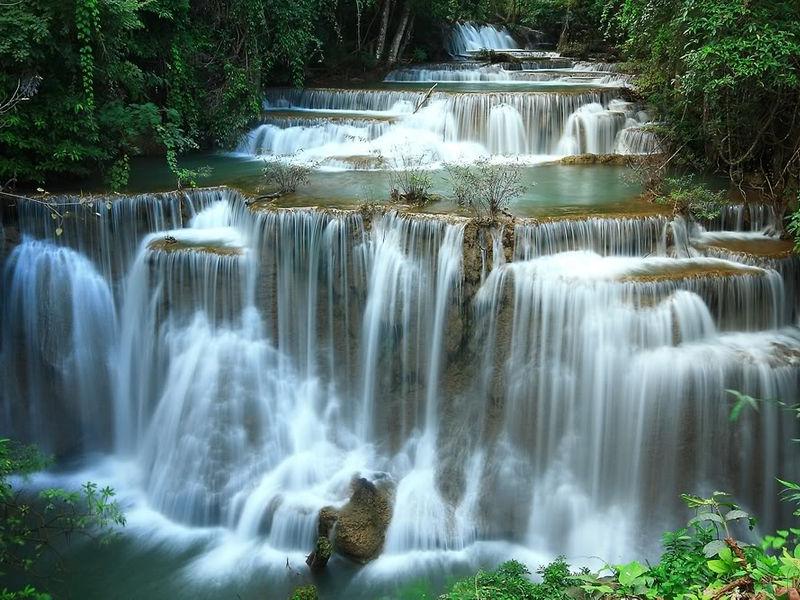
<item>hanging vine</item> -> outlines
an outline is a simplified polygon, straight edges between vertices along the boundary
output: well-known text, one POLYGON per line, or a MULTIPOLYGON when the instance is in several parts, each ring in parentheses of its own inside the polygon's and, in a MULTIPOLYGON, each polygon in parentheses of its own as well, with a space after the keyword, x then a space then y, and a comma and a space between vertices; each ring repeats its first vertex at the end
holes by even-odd
POLYGON ((92 43, 95 34, 100 28, 100 15, 98 0, 77 0, 75 13, 77 37, 79 42, 79 60, 82 79, 84 102, 77 107, 87 113, 91 126, 95 127, 94 116, 95 109, 94 90, 94 71, 95 67, 94 54, 92 43))

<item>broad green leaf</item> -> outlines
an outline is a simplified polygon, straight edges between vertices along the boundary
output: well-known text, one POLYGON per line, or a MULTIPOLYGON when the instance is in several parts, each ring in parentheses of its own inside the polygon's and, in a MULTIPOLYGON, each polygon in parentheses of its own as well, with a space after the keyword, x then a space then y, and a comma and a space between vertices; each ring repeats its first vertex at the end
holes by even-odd
POLYGON ((725 516, 725 521, 731 521, 741 519, 745 519, 749 518, 749 514, 742 510, 738 509, 735 509, 728 512, 725 516))
POLYGON ((703 552, 705 556, 709 558, 717 555, 726 548, 725 542, 721 540, 714 540, 706 544, 703 548, 703 552))
POLYGON ((723 524, 725 523, 725 519, 716 513, 707 512, 705 513, 701 513, 689 521, 690 525, 701 522, 707 521, 711 521, 723 524))
POLYGON ((728 565, 724 561, 718 560, 708 560, 707 563, 708 568, 715 573, 722 575, 728 573, 729 569, 728 565))
POLYGON ((619 583, 624 586, 629 586, 633 584, 635 580, 648 571, 648 568, 636 561, 623 565, 617 566, 619 583))

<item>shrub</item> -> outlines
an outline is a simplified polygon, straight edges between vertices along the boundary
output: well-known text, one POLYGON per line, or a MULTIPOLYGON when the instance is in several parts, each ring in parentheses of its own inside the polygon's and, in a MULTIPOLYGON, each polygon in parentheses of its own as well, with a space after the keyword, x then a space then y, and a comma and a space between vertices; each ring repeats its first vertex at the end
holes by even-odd
POLYGON ((308 184, 313 167, 312 165, 297 162, 293 156, 287 156, 278 156, 273 159, 265 160, 263 171, 263 175, 267 185, 277 188, 277 194, 281 195, 295 192, 299 186, 308 184))
POLYGON ((654 201, 659 204, 672 206, 674 214, 683 216, 688 219, 697 220, 710 220, 719 216, 721 208, 728 202, 725 193, 712 191, 706 186, 697 182, 690 176, 666 178, 661 192, 655 195, 654 201))
POLYGON ((400 202, 418 205, 423 205, 431 200, 432 177, 426 167, 431 161, 431 157, 426 154, 408 155, 399 152, 395 162, 389 163, 389 177, 391 188, 390 197, 393 202, 400 202))
POLYGON ((290 600, 318 600, 319 596, 316 587, 313 585, 309 585, 295 588, 290 597, 290 600))
POLYGON ((794 236, 795 246, 795 251, 800 253, 800 192, 798 192, 798 208, 791 214, 788 227, 788 231, 794 236))
POLYGON ((448 592, 440 596, 440 600, 476 600, 484 598, 491 598, 495 600, 531 600, 535 598, 534 593, 535 585, 528 578, 529 572, 525 566, 516 561, 508 561, 493 571, 479 571, 473 576, 455 583, 448 592))
POLYGON ((576 591, 582 580, 571 572, 569 566, 563 557, 559 557, 554 561, 536 571, 542 578, 541 583, 534 583, 528 577, 530 573, 525 566, 516 561, 508 561, 493 571, 480 571, 475 575, 455 583, 448 592, 440 596, 440 600, 476 600, 486 598, 497 600, 569 600, 573 597, 570 593, 576 591))
MULTIPOLYGON (((52 460, 40 453, 36 447, 17 444, 7 439, 0 439, 0 514, 4 515, 0 522, 0 581, 12 573, 46 583, 52 566, 49 561, 54 555, 57 569, 63 567, 58 547, 72 538, 84 538, 106 542, 112 527, 125 525, 125 518, 114 498, 115 493, 110 487, 100 488, 92 482, 85 483, 80 491, 72 492, 61 489, 44 489, 34 497, 28 497, 15 488, 16 478, 22 478, 52 465, 52 460)), ((40 592, 29 584, 18 591, 0 590, 1 600, 43 600, 51 596, 40 592)))
POLYGON ((501 213, 506 213, 511 201, 523 193, 527 188, 521 182, 521 172, 519 168, 507 165, 492 165, 486 161, 482 161, 473 166, 451 165, 446 166, 455 201, 458 206, 470 209, 479 215, 483 215, 494 219, 501 213))

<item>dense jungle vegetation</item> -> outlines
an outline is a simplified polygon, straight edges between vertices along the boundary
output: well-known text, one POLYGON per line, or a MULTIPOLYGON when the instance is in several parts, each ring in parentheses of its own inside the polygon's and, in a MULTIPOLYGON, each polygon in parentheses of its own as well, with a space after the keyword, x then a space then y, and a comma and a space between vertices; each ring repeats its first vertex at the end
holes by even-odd
POLYGON ((0 16, 0 98, 0 181, 39 186, 100 171, 114 190, 126 184, 130 158, 143 154, 163 154, 179 180, 193 179, 178 167, 178 154, 194 148, 229 145, 259 112, 262 88, 274 84, 298 84, 335 73, 351 78, 374 74, 393 62, 442 58, 442 28, 457 19, 505 24, 524 36, 538 30, 564 53, 575 56, 597 55, 627 61, 629 69, 639 74, 638 87, 666 124, 661 132, 673 155, 669 164, 724 172, 740 189, 755 189, 782 214, 796 202, 800 167, 800 9, 796 1, 708 0, 338 0, 76 0, 72 1, 34 0, 5 3, 0 16))

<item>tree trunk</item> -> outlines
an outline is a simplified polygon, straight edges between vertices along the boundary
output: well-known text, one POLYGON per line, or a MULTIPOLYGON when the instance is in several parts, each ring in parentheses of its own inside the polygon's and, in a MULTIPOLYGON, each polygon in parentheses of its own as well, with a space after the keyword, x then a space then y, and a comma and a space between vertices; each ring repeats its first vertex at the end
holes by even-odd
POLYGON ((381 25, 377 42, 375 57, 378 62, 382 61, 384 55, 390 15, 392 6, 392 0, 384 0, 381 21, 381 25))
POLYGON ((561 50, 569 44, 570 30, 571 13, 571 9, 568 5, 563 26, 559 39, 557 46, 557 50, 561 50))
POLYGON ((415 20, 415 16, 412 16, 408 26, 405 33, 403 41, 402 41, 398 57, 399 58, 405 55, 406 50, 413 35, 413 32, 415 20))
POLYGON ((401 44, 405 34, 409 21, 411 10, 410 1, 406 0, 404 3, 401 19, 390 48, 388 63, 393 64, 397 62, 401 44))
POLYGON ((357 40, 357 49, 360 53, 362 45, 362 40, 361 23, 362 13, 361 4, 360 0, 355 0, 356 8, 356 18, 357 40))

